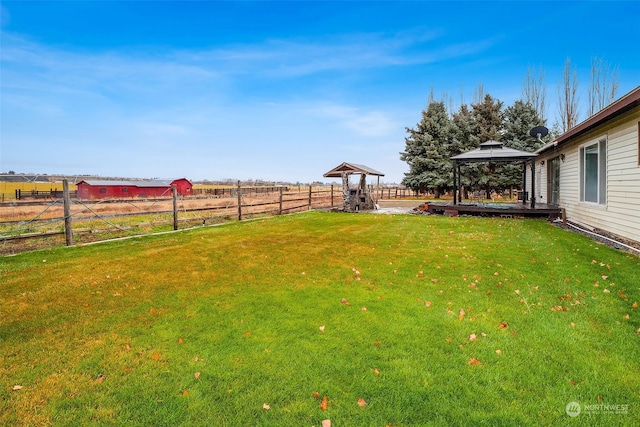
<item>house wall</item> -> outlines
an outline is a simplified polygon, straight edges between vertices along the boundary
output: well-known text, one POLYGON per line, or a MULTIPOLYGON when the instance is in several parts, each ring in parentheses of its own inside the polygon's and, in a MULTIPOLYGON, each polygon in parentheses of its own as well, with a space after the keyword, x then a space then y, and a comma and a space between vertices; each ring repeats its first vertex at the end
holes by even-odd
POLYGON ((552 157, 565 154, 565 160, 560 165, 560 186, 559 205, 566 210, 567 220, 607 231, 640 242, 640 178, 638 130, 640 119, 640 109, 636 108, 576 139, 538 157, 536 167, 541 169, 543 186, 540 190, 540 196, 537 200, 543 203, 547 202, 547 163, 552 157), (580 201, 580 147, 585 144, 597 142, 606 137, 607 143, 606 204, 602 205, 580 201), (545 161, 545 165, 541 166, 541 161, 545 161))

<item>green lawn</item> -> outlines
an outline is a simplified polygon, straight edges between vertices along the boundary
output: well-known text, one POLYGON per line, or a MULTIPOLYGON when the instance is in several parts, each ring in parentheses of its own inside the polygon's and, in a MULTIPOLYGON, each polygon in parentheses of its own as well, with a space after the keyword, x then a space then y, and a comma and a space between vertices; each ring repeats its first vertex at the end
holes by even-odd
POLYGON ((327 418, 335 426, 506 425, 640 425, 640 308, 640 259, 536 220, 523 220, 313 212, 81 247, 51 249, 0 259, 0 425, 57 425, 224 426, 319 426, 327 418), (580 403, 582 414, 570 418, 564 409, 572 401, 580 403), (326 411, 320 407, 326 395, 326 411))

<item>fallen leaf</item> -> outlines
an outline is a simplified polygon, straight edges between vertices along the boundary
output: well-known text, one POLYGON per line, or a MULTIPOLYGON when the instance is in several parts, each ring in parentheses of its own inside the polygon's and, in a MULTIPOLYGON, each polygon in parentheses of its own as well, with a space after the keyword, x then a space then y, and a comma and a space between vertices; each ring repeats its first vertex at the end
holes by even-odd
POLYGON ((478 359, 474 358, 471 358, 468 363, 470 365, 480 365, 481 363, 478 359))
POLYGON ((319 393, 316 391, 314 391, 313 394, 314 399, 317 399, 319 397, 319 393))
POLYGON ((486 333, 482 332, 481 335, 482 337, 486 337, 488 335, 486 333))
POLYGON ((516 290, 514 291, 516 295, 519 295, 520 294, 520 290, 516 290))
POLYGON ((627 320, 630 319, 630 315, 628 314, 627 314, 623 316, 623 319, 627 320))
POLYGON ((187 396, 189 395, 189 391, 188 390, 184 390, 182 393, 183 396, 187 396))
POLYGON ((367 311, 367 308, 366 307, 362 307, 361 310, 363 311, 367 311))
POLYGON ((152 355, 152 359, 154 360, 158 360, 160 358, 160 354, 158 353, 156 353, 152 355))
POLYGON ((248 330, 244 335, 247 337, 249 337, 251 334, 248 330))
POLYGON ((426 307, 430 307, 431 306, 431 302, 429 301, 425 301, 425 305, 426 307))
POLYGON ((573 380, 568 381, 570 382, 570 385, 575 386, 576 386, 577 383, 573 380))
POLYGON ((375 376, 379 375, 380 372, 379 371, 377 368, 374 368, 374 375, 377 375, 375 376))
POLYGON ((464 309, 460 309, 459 316, 459 320, 462 320, 466 314, 465 310, 464 309))
POLYGON ((179 338, 178 341, 178 343, 183 344, 184 342, 183 338, 179 338))
POLYGON ((603 401, 603 397, 600 395, 598 395, 597 398, 598 402, 602 402, 603 401))
POLYGON ((346 305, 349 306, 350 304, 348 300, 344 298, 342 298, 341 301, 341 303, 346 305))
POLYGON ((13 391, 17 391, 22 389, 24 387, 20 385, 14 385, 12 389, 13 391))
POLYGON ((328 399, 326 395, 324 395, 320 404, 320 408, 323 412, 324 411, 327 409, 328 403, 328 399))
POLYGON ((364 407, 367 406, 367 402, 362 398, 359 398, 357 403, 360 407, 364 407))
POLYGON ((506 328, 508 327, 508 323, 506 322, 502 322, 497 326, 500 328, 506 328))
POLYGON ((498 348, 495 352, 497 353, 495 354, 501 355, 502 353, 503 352, 499 349, 498 348))
POLYGON ((323 325, 324 326, 320 326, 319 329, 322 333, 323 332, 325 331, 325 326, 323 325))
POLYGON ((101 374, 96 378, 95 383, 99 383, 98 384, 103 382, 105 378, 106 377, 102 374, 101 374))
POLYGON ((378 346, 381 345, 381 341, 376 341, 375 340, 374 345, 378 346))
POLYGON ((263 405, 263 409, 268 410, 270 410, 270 405, 269 405, 265 403, 263 405))
POLYGON ((331 427, 331 421, 330 419, 326 419, 322 421, 322 427, 331 427))
POLYGON ((475 341, 477 338, 476 334, 470 334, 469 339, 469 341, 475 341))
POLYGON ((194 375, 195 379, 198 380, 199 380, 200 374, 200 372, 195 372, 194 375))
POLYGON ((632 305, 632 309, 634 310, 638 308, 638 303, 636 302, 635 301, 632 305))
POLYGON ((128 343, 125 347, 125 351, 130 351, 131 349, 130 345, 128 343))

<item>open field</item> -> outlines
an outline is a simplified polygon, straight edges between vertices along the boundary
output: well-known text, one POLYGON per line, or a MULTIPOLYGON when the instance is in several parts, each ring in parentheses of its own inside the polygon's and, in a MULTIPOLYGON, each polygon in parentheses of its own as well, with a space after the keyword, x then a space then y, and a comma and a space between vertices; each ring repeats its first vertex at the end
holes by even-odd
POLYGON ((327 418, 336 426, 511 425, 640 425, 640 313, 640 259, 536 220, 522 220, 310 212, 86 246, 38 251, 0 259, 0 425, 86 425, 319 426, 327 418), (567 416, 566 406, 577 401, 583 411, 576 417, 567 416))

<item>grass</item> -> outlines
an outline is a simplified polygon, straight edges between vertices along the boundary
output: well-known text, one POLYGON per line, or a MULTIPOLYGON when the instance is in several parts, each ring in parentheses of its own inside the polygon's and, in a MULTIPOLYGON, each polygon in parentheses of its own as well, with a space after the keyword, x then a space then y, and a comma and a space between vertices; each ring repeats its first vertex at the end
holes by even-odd
POLYGON ((538 221, 310 212, 302 214, 73 248, 57 248, 0 259, 0 425, 138 425, 319 426, 324 419, 331 419, 334 426, 501 425, 637 425, 640 421, 640 317, 633 303, 640 300, 639 259, 538 221), (626 414, 613 414, 602 406, 571 419, 564 409, 573 400, 585 405, 628 405, 626 414), (325 412, 319 408, 323 395, 329 400, 325 412))

